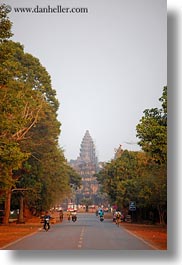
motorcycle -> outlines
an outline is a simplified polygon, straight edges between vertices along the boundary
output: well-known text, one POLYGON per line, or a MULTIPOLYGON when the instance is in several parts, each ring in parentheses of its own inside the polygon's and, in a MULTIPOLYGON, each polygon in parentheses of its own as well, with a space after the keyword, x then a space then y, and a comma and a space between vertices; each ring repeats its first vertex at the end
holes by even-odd
POLYGON ((100 216, 100 220, 101 222, 104 221, 104 217, 102 216, 100 216))
POLYGON ((48 218, 47 217, 44 221, 44 228, 46 232, 50 229, 50 224, 49 223, 50 219, 48 218))
POLYGON ((75 215, 72 216, 72 220, 74 223, 77 219, 77 216, 75 215))

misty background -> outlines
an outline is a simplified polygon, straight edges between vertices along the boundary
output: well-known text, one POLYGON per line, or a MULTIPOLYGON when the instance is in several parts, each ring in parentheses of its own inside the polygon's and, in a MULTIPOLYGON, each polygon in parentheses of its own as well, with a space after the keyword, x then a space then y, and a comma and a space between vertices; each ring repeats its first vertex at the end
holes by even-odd
POLYGON ((88 13, 17 13, 12 9, 8 16, 13 23, 12 31, 14 35, 12 39, 23 44, 27 52, 38 58, 42 64, 47 70, 51 77, 53 87, 56 91, 60 104, 58 118, 61 122, 60 146, 64 149, 67 160, 74 159, 79 155, 80 143, 87 129, 95 143, 96 151, 99 161, 107 161, 113 158, 115 149, 121 144, 125 150, 141 150, 137 144, 136 127, 146 108, 161 107, 158 100, 161 96, 163 87, 167 84, 167 12, 165 0, 107 0, 49 1, 34 0, 30 1, 20 1, 8 0, 4 2, 12 7, 45 7, 49 6, 54 7, 59 6, 72 8, 83 7, 88 9, 88 13))

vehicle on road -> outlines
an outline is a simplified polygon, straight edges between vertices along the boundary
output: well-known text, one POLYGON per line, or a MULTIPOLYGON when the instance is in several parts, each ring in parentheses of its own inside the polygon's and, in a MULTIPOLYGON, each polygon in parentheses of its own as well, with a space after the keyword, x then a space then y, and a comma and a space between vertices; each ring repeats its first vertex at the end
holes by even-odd
POLYGON ((46 232, 50 229, 50 219, 53 218, 49 215, 48 210, 45 215, 43 217, 43 223, 44 223, 43 227, 46 232))
POLYGON ((104 221, 104 216, 100 216, 100 220, 101 222, 104 221))
POLYGON ((44 228, 46 232, 50 229, 50 222, 49 224, 50 220, 51 219, 47 218, 44 220, 44 228))
POLYGON ((72 216, 72 220, 74 223, 77 219, 77 217, 76 216, 72 216))
POLYGON ((121 218, 120 217, 118 218, 116 217, 115 223, 119 228, 119 226, 121 222, 121 218))
POLYGON ((101 220, 101 223, 104 219, 104 212, 101 208, 99 211, 100 222, 101 220))
POLYGON ((73 223, 74 222, 77 220, 76 211, 75 209, 75 211, 71 213, 73 223))
POLYGON ((119 211, 115 211, 113 214, 113 222, 115 222, 116 224, 117 219, 120 219, 120 223, 122 220, 123 222, 125 218, 123 214, 119 211))

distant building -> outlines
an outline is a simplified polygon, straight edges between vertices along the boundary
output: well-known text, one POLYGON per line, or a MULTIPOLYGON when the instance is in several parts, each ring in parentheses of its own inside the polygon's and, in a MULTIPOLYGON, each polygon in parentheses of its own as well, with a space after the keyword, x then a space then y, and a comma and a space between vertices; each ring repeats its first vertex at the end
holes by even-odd
POLYGON ((84 199, 91 199, 95 205, 96 204, 99 203, 98 190, 99 192, 99 185, 95 176, 93 175, 98 172, 99 168, 98 164, 98 160, 95 153, 95 148, 94 143, 91 136, 90 135, 89 131, 87 130, 82 140, 80 148, 80 152, 79 156, 76 160, 72 160, 70 161, 70 165, 79 173, 82 178, 82 184, 81 188, 77 191, 76 196, 76 203, 78 204, 84 199))

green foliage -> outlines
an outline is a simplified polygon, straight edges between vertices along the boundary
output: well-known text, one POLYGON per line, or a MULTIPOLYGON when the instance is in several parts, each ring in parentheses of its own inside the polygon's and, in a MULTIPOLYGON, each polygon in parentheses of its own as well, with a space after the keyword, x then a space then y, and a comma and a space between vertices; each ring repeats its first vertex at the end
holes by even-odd
POLYGON ((101 192, 108 194, 110 201, 113 205, 117 205, 121 209, 129 209, 129 201, 135 201, 138 209, 155 209, 158 211, 160 222, 164 224, 164 221, 167 209, 167 87, 164 87, 162 96, 160 100, 162 103, 162 109, 155 108, 144 111, 144 115, 137 126, 137 135, 140 139, 140 144, 145 152, 131 152, 119 149, 115 156, 115 159, 110 162, 105 164, 103 168, 97 175, 97 179, 101 186, 101 192))
POLYGON ((1 4, 3 5, 0 5, 0 42, 4 41, 9 38, 13 35, 11 32, 12 23, 10 21, 7 15, 7 9, 5 4, 1 4))
MULTIPOLYGON (((2 191, 10 190, 13 188, 18 189, 25 188, 24 196, 24 200, 28 207, 37 211, 47 209, 55 204, 60 202, 71 193, 70 183, 76 187, 80 185, 80 177, 69 166, 65 158, 62 150, 58 145, 58 140, 61 125, 57 118, 57 111, 59 106, 59 102, 56 98, 56 91, 52 88, 51 79, 45 68, 41 64, 38 59, 24 52, 24 48, 21 44, 8 40, 10 36, 11 23, 7 17, 6 6, 1 6, 0 10, 1 14, 0 21, 2 27, 0 49, 0 121, 0 187, 2 191)), ((8 222, 9 209, 6 209, 6 221, 8 222)), ((19 196, 17 191, 13 195, 14 199, 19 196)), ((9 206, 9 203, 4 204, 9 206)))
POLYGON ((110 203, 114 205, 118 205, 119 209, 128 209, 130 201, 135 201, 138 209, 148 208, 157 209, 162 209, 162 214, 166 211, 167 199, 166 166, 161 164, 156 164, 155 160, 154 160, 144 152, 130 152, 126 150, 122 152, 120 157, 114 160, 109 163, 105 164, 104 168, 97 174, 97 179, 102 187, 102 192, 108 194, 110 199, 110 203))
POLYGON ((167 159, 167 87, 164 87, 162 97, 159 99, 162 103, 162 109, 153 108, 151 109, 147 109, 144 111, 144 115, 141 119, 139 124, 136 127, 137 133, 137 137, 140 139, 139 144, 145 152, 147 152, 159 163, 166 163, 167 159))
POLYGON ((67 164, 67 170, 69 177, 69 182, 72 188, 73 187, 76 191, 78 187, 79 189, 81 185, 81 177, 72 167, 67 164))
POLYGON ((0 105, 0 153, 1 161, 0 166, 2 174, 1 175, 1 181, 5 183, 2 179, 6 179, 7 183, 12 182, 12 176, 11 174, 12 170, 16 170, 21 167, 22 163, 30 156, 30 150, 23 151, 21 145, 21 141, 26 139, 27 134, 38 121, 41 116, 43 116, 43 108, 45 107, 46 103, 40 92, 35 90, 23 80, 22 80, 21 76, 24 71, 20 62, 24 55, 23 47, 21 45, 7 41, 0 44, 0 93, 1 100, 0 105))
POLYGON ((137 184, 138 183, 138 179, 142 172, 142 165, 146 163, 146 158, 144 153, 136 152, 130 152, 126 150, 122 152, 120 157, 106 164, 106 166, 98 173, 97 177, 98 181, 102 184, 103 191, 110 195, 111 203, 120 205, 120 206, 124 207, 128 204, 130 200, 136 200, 139 188, 137 184))

